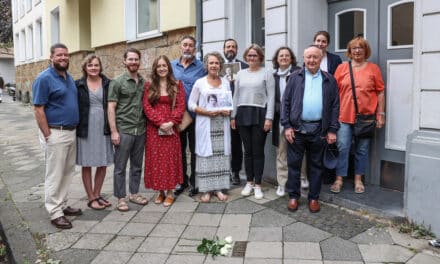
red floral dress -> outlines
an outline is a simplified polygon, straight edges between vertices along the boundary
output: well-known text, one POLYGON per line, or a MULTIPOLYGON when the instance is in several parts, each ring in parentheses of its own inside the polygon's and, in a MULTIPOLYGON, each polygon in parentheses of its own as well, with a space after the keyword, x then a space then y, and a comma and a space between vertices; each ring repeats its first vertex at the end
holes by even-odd
POLYGON ((155 104, 151 105, 148 99, 148 84, 147 82, 143 100, 143 108, 147 118, 146 130, 145 153, 145 160, 144 177, 145 187, 155 190, 169 190, 174 189, 176 185, 183 182, 181 147, 179 132, 175 126, 173 135, 162 136, 158 134, 159 125, 171 121, 176 124, 180 124, 185 108, 185 93, 180 82, 179 85, 175 106, 172 111, 172 100, 167 96, 161 96, 155 104))

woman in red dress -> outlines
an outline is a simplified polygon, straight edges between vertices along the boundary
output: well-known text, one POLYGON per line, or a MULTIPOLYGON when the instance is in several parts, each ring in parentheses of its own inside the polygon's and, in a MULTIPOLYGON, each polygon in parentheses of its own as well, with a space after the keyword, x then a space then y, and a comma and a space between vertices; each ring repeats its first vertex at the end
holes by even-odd
POLYGON ((157 204, 163 203, 164 206, 170 206, 174 201, 173 190, 177 184, 181 184, 183 180, 181 152, 179 132, 176 126, 181 122, 185 107, 184 99, 185 95, 181 82, 177 82, 174 77, 169 59, 166 56, 162 55, 155 59, 152 66, 151 83, 147 82, 145 86, 145 91, 143 101, 143 108, 147 118, 145 150, 145 166, 144 177, 145 187, 158 191, 154 202, 157 204))

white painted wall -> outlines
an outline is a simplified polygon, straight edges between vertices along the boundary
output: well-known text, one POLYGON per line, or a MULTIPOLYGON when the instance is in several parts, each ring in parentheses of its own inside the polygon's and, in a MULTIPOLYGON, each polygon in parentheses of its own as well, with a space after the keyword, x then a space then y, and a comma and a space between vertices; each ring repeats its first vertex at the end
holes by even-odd
MULTIPOLYGON (((42 56, 34 56, 40 53, 33 50, 33 59, 27 59, 24 61, 20 61, 20 50, 17 45, 19 42, 16 38, 17 34, 18 36, 22 30, 27 30, 29 25, 33 25, 33 39, 32 43, 34 44, 32 48, 35 49, 37 41, 36 32, 37 27, 36 22, 39 18, 44 24, 44 7, 45 2, 44 0, 40 1, 33 1, 30 12, 24 11, 24 15, 20 16, 19 12, 12 12, 13 16, 13 37, 14 35, 15 50, 14 54, 15 58, 15 65, 26 64, 32 62, 43 60, 48 58, 48 52, 44 48, 42 56), (14 16, 16 14, 18 14, 18 18, 14 16)), ((12 6, 13 10, 19 8, 15 5, 20 1, 11 1, 12 6)), ((43 29, 43 41, 45 41, 46 30, 43 29)), ((47 25, 43 25, 44 29, 47 25)), ((43 42, 43 48, 45 45, 43 42)))
POLYGON ((4 79, 4 83, 15 83, 15 72, 14 61, 15 60, 11 59, 0 58, 0 76, 4 79))

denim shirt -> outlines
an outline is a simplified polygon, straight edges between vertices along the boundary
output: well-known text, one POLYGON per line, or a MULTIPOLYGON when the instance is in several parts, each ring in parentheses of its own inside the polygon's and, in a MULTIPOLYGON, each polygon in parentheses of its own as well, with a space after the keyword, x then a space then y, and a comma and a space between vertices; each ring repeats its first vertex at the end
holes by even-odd
MULTIPOLYGON (((202 62, 194 57, 193 61, 185 68, 180 62, 180 58, 172 61, 171 63, 175 79, 182 81, 185 91, 185 101, 186 109, 188 109, 188 102, 194 83, 200 78, 204 77, 207 73, 202 62)), ((189 112, 193 119, 195 118, 195 114, 189 111, 189 112)))

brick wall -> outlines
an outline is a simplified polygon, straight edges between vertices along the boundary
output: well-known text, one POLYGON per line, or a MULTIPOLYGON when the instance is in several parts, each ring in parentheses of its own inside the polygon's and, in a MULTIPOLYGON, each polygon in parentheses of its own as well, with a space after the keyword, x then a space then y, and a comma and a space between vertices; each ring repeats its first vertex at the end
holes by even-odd
MULTIPOLYGON (((129 43, 123 42, 111 44, 106 46, 96 47, 94 52, 100 57, 103 65, 103 72, 107 77, 112 78, 124 72, 125 68, 123 64, 123 54, 126 48, 131 47, 138 48, 141 52, 141 61, 140 74, 146 78, 150 77, 152 61, 159 55, 167 55, 170 60, 177 59, 180 55, 179 46, 181 38, 185 35, 190 35, 195 36, 195 28, 187 28, 164 33, 164 35, 156 38, 148 39, 129 43)), ((16 76, 17 94, 23 95, 19 99, 26 103, 30 102, 32 97, 32 82, 40 72, 47 68, 49 64, 49 59, 43 61, 16 66, 16 76)), ((76 79, 82 77, 81 64, 82 60, 92 51, 80 51, 70 55, 69 73, 76 79)))

